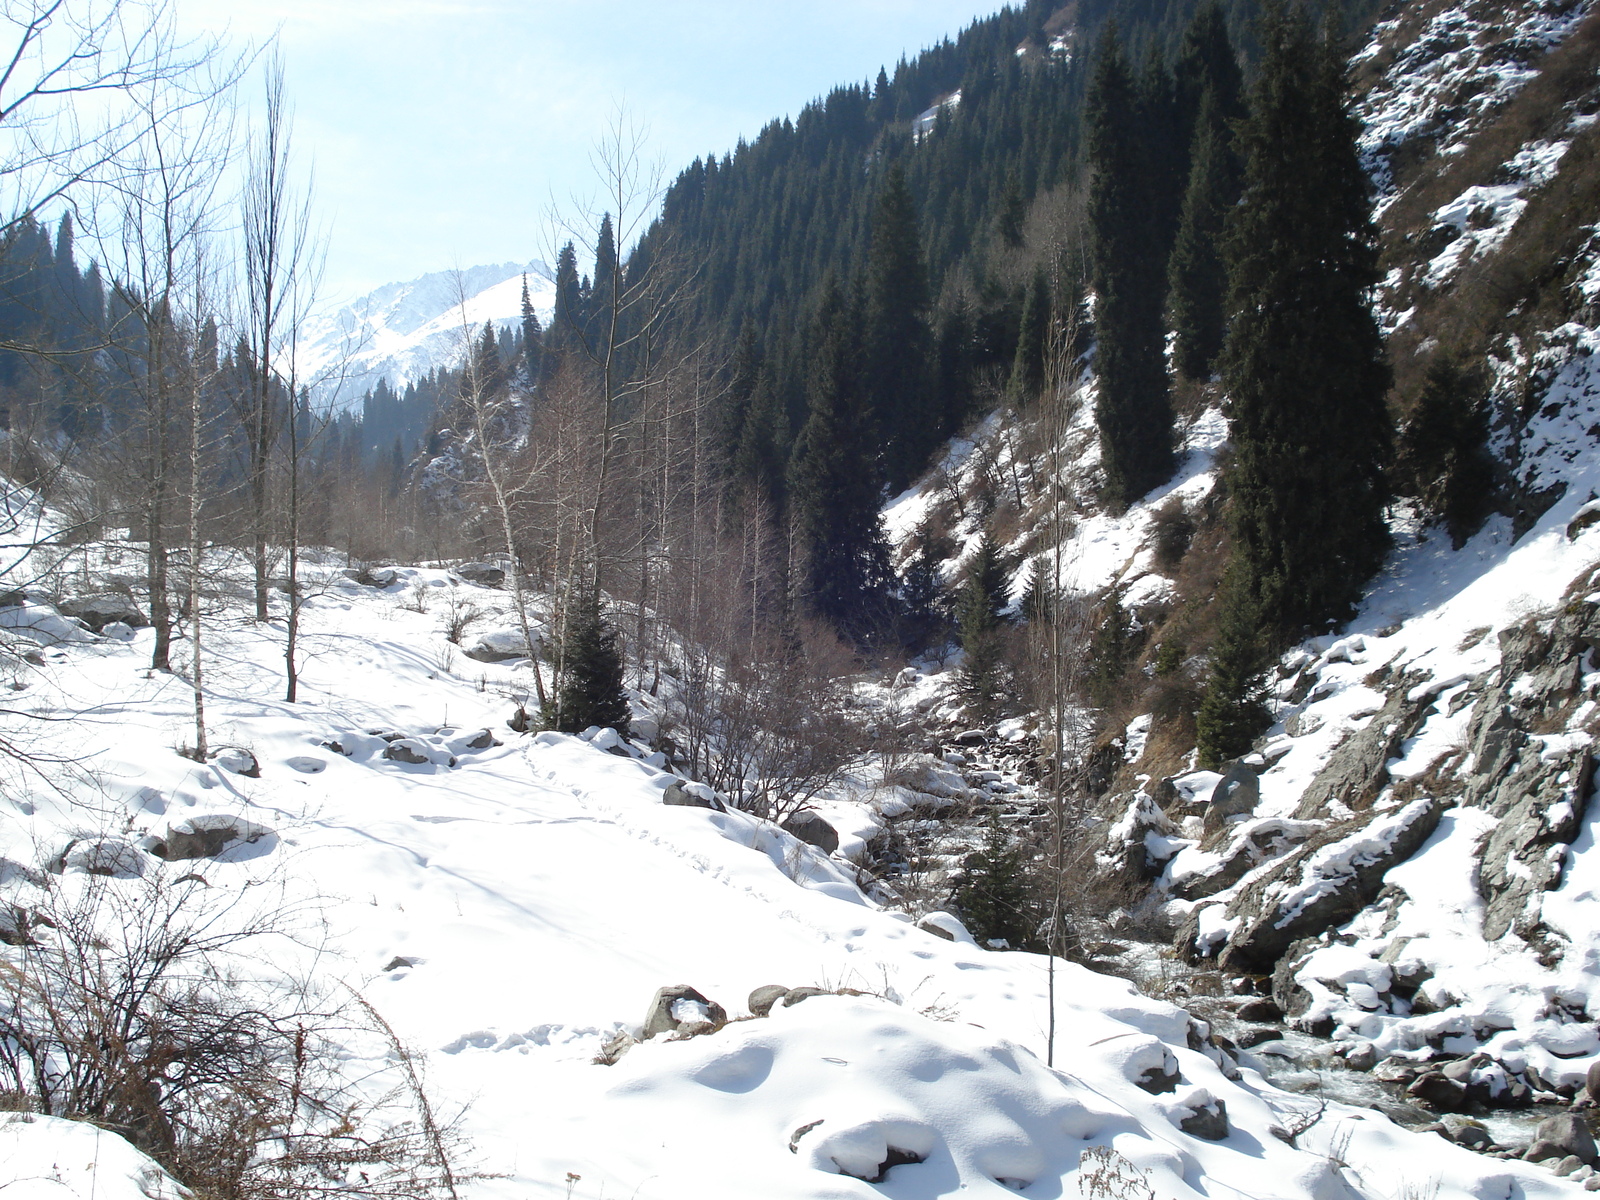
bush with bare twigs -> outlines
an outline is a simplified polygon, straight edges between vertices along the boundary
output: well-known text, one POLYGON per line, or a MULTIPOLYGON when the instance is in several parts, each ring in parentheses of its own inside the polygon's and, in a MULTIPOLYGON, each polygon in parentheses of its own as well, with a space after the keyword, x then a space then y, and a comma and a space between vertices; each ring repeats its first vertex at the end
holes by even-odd
POLYGON ((257 891, 211 888, 193 873, 177 879, 153 869, 140 879, 68 875, 39 890, 34 907, 0 957, 0 1092, 11 1106, 91 1122, 124 1136, 206 1200, 258 1200, 342 1196, 389 1200, 455 1197, 460 1178, 451 1162, 457 1140, 450 1125, 436 1120, 412 1057, 366 1002, 329 997, 261 967, 261 942, 282 937, 309 915, 290 904, 256 901, 257 891), (362 1042, 389 1061, 394 1083, 385 1095, 358 1088, 337 1069, 349 1047, 362 1042))

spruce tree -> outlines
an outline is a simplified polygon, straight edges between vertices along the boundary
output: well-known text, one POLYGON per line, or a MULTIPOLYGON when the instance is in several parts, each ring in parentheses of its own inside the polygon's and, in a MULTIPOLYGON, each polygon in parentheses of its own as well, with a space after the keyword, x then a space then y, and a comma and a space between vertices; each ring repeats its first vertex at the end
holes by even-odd
POLYGON ((1264 701, 1263 671, 1268 660, 1258 607, 1243 576, 1235 569, 1225 579, 1221 590, 1219 632, 1211 651, 1208 680, 1196 718, 1196 730, 1199 764, 1208 770, 1251 752, 1254 738, 1270 720, 1264 701))
POLYGON ((561 347, 574 345, 581 336, 584 320, 583 290, 578 275, 575 247, 569 240, 558 253, 555 277, 555 296, 551 329, 553 340, 561 347))
POLYGON ((957 685, 958 693, 973 715, 982 722, 991 719, 996 712, 996 694, 1002 689, 1004 670, 1002 632, 1005 623, 1002 612, 1008 602, 1006 564, 986 532, 980 539, 958 597, 957 616, 964 659, 957 685))
POLYGON ((1052 304, 1049 280, 1041 267, 1035 271, 1023 302, 1016 352, 1013 359, 1009 388, 1012 400, 1020 404, 1036 400, 1043 389, 1052 304))
POLYGON ((865 371, 869 405, 882 438, 890 488, 898 491, 909 483, 933 446, 934 416, 926 402, 930 381, 928 367, 933 355, 928 319, 928 286, 915 207, 900 165, 890 167, 874 216, 867 265, 865 371))
POLYGON ((1486 446, 1488 422, 1482 373, 1465 368, 1455 353, 1446 351, 1438 353, 1430 364, 1418 399, 1400 439, 1395 475, 1403 491, 1418 498, 1427 514, 1444 523, 1457 549, 1481 526, 1491 507, 1494 487, 1494 464, 1486 446))
POLYGON ((1128 504, 1169 477, 1173 470, 1172 415, 1164 352, 1165 259, 1162 253, 1161 211, 1140 115, 1139 94, 1114 31, 1109 31, 1102 40, 1089 96, 1087 114, 1089 157, 1093 171, 1089 202, 1096 308, 1098 398, 1096 410, 1108 499, 1115 507, 1128 504))
POLYGON ((1384 398, 1389 381, 1382 340, 1366 298, 1379 278, 1375 232, 1369 217, 1368 181, 1356 153, 1357 126, 1348 105, 1344 62, 1329 39, 1316 37, 1305 16, 1273 6, 1261 21, 1264 55, 1242 137, 1247 158, 1243 198, 1229 221, 1233 321, 1222 360, 1236 459, 1228 481, 1235 552, 1242 587, 1273 647, 1346 618, 1387 551, 1384 471, 1392 437, 1384 398))
POLYGON ((1214 92, 1208 88, 1202 95, 1191 158, 1192 163, 1175 248, 1169 264, 1170 311, 1176 335, 1175 360, 1178 371, 1191 380, 1208 380, 1223 345, 1227 319, 1227 268, 1221 245, 1228 215, 1237 202, 1241 181, 1232 139, 1214 92))
POLYGON ((788 474, 790 510, 801 556, 799 595, 810 610, 850 638, 867 641, 888 616, 889 587, 892 573, 879 515, 881 480, 873 450, 874 429, 861 389, 856 315, 832 280, 825 287, 812 324, 807 417, 794 447, 788 474))
POLYGON ((521 312, 525 382, 530 387, 538 386, 544 376, 543 327, 532 304, 526 274, 522 281, 521 312))
POLYGON ((956 890, 954 901, 971 933, 980 944, 1001 939, 1014 949, 1026 948, 1032 941, 1034 933, 1026 859, 1021 844, 1012 837, 1000 819, 998 808, 991 808, 987 817, 983 842, 965 861, 962 881, 956 890))
POLYGON ((562 653, 564 673, 559 694, 556 726, 561 732, 578 733, 592 726, 611 727, 624 737, 629 733, 630 707, 624 684, 623 662, 616 644, 616 633, 604 616, 598 594, 586 588, 568 618, 562 653))

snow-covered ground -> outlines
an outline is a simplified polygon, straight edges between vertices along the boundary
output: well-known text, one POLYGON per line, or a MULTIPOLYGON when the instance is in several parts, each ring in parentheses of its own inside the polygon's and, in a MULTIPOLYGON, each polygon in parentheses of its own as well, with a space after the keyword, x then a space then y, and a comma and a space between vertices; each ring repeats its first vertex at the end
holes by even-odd
MULTIPOLYGON (((1291 1146, 1272 1131, 1296 1126, 1307 1102, 1223 1067, 1180 1009, 1137 995, 1127 982, 1057 963, 1055 1070, 1046 1066, 1049 982, 1044 958, 942 939, 865 898, 850 867, 745 814, 662 804, 670 777, 644 754, 558 734, 515 735, 504 724, 526 682, 519 667, 466 661, 441 633, 442 621, 464 601, 493 614, 479 632, 507 625, 506 597, 434 569, 403 570, 382 590, 345 579, 330 556, 308 603, 301 702, 279 701, 282 628, 252 624, 237 605, 212 620, 209 710, 213 744, 250 750, 260 778, 238 774, 236 756, 201 765, 177 753, 192 740, 188 686, 146 667, 149 634, 44 643, 41 665, 20 666, 11 710, 64 722, 7 721, 37 751, 73 760, 46 781, 19 776, 7 791, 0 856, 37 868, 74 836, 137 839, 229 816, 273 832, 208 862, 167 864, 138 850, 145 880, 198 871, 218 896, 270 882, 325 923, 271 942, 274 966, 357 988, 422 1056, 441 1112, 465 1105, 476 1196, 802 1197, 1068 1194, 1090 1186, 1081 1166, 1129 1172, 1131 1194, 1391 1198, 1437 1185, 1441 1197, 1551 1196, 1575 1188, 1534 1167, 1488 1163, 1466 1151, 1416 1139, 1372 1112, 1334 1107, 1291 1146), (684 1040, 650 1039, 607 1067, 592 1060, 618 1030, 637 1031, 657 987, 690 983, 736 1018, 720 1031, 684 1040), (744 1021, 748 992, 770 983, 841 991, 744 1021), (1190 1134, 1221 1107, 1230 1121, 1220 1141, 1190 1134), (414 764, 383 756, 393 733, 409 736, 414 764), (1152 1095, 1137 1079, 1178 1069, 1172 1091, 1152 1095), (892 1148, 915 1158, 868 1185, 892 1148)), ((99 1196, 139 1174, 113 1139, 86 1176, 82 1126, 11 1120, 0 1133, 21 1148, 0 1157, 0 1185, 11 1194, 99 1196)), ((352 1075, 384 1071, 382 1043, 350 1045, 352 1075)), ((8 875, 5 898, 26 907, 40 896, 26 873, 8 875)), ((83 887, 85 856, 69 854, 53 888, 83 887)))

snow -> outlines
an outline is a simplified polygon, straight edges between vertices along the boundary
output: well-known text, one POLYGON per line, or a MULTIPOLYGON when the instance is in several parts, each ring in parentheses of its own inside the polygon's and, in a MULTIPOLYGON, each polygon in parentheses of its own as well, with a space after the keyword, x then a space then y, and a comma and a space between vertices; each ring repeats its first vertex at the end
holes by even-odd
POLYGON ((407 282, 386 284, 367 295, 309 321, 298 351, 300 377, 312 381, 326 401, 347 405, 355 402, 381 378, 399 390, 437 367, 455 365, 463 353, 464 330, 475 336, 488 321, 499 331, 521 322, 522 280, 526 274, 531 301, 541 320, 548 323, 554 304, 554 279, 547 265, 532 260, 438 272, 407 282))
MULTIPOLYGON (((326 554, 306 604, 301 702, 277 701, 283 613, 258 626, 236 611, 212 615, 212 741, 251 751, 259 779, 183 758, 191 696, 181 678, 145 670, 151 636, 63 643, 27 672, 15 704, 73 720, 28 727, 34 746, 80 763, 55 783, 8 791, 0 854, 25 867, 103 815, 123 854, 136 856, 139 837, 239 820, 272 833, 198 864, 139 859, 146 879, 102 882, 128 888, 198 868, 216 896, 270 884, 314 908, 324 925, 270 942, 273 967, 356 988, 422 1056, 440 1109, 465 1105, 477 1197, 565 1196, 570 1172, 576 1196, 812 1198, 869 1194, 840 1172, 871 1173, 891 1148, 924 1160, 892 1167, 881 1188, 890 1196, 1071 1194, 1084 1150, 1112 1146, 1161 1195, 1323 1196, 1338 1173, 1316 1149, 1294 1149, 1266 1132, 1291 1100, 1248 1072, 1236 1082, 1189 1042, 1189 1017, 1118 979, 1057 963, 1055 1070, 1046 1066, 1047 960, 1035 955, 979 949, 952 919, 947 941, 865 896, 845 858, 830 858, 751 815, 662 804, 671 776, 609 733, 514 735, 504 723, 527 684, 526 665, 463 663, 442 636, 449 591, 460 590, 508 624, 506 593, 458 582, 443 568, 402 568, 388 589, 358 586, 326 554), (716 1034, 638 1044, 610 1068, 592 1060, 617 1030, 637 1030, 656 988, 688 982, 737 1018, 716 1034), (1178 1097, 1151 1097, 1130 1079, 1130 1045, 1178 1064, 1184 1080, 1178 1097), (760 1020, 739 1019, 752 988, 771 983, 836 990, 760 1020), (1233 1134, 1213 1144, 1176 1128, 1202 1092, 1225 1103, 1233 1134), (396 733, 429 760, 419 765, 384 757, 396 733)), ((1349 1171, 1380 1179, 1408 1169, 1418 1143, 1377 1115, 1333 1106, 1328 1123, 1350 1130, 1349 1171)), ((1449 1200, 1482 1194, 1482 1164, 1465 1151, 1430 1147, 1449 1200)), ((389 1067, 383 1048, 351 1043, 347 1069, 380 1087, 389 1067)), ((1536 1168, 1503 1168, 1532 1197, 1570 1189, 1536 1168)), ((822 799, 818 808, 850 841, 871 831, 848 823, 844 799, 822 799)), ((25 903, 36 887, 22 870, 0 878, 3 897, 25 903)), ((0 1155, 0 1185, 19 1177, 27 1156, 0 1155)))
POLYGON ((181 1200, 188 1195, 162 1169, 116 1135, 86 1124, 31 1114, 0 1112, 0 1189, 8 1200, 181 1200))

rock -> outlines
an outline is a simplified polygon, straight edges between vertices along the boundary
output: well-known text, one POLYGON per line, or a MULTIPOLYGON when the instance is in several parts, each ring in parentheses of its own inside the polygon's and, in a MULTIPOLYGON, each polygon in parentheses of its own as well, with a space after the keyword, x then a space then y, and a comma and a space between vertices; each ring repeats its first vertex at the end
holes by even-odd
POLYGON ((398 573, 394 568, 386 567, 369 567, 361 570, 358 574, 358 579, 362 582, 381 589, 387 588, 395 584, 398 578, 398 573))
POLYGON ((383 752, 384 759, 411 765, 424 765, 433 762, 425 745, 414 739, 402 737, 388 742, 383 752))
POLYGON ((987 732, 981 729, 972 729, 956 735, 952 740, 954 744, 971 747, 984 745, 989 741, 987 732))
POLYGON ((1251 1000, 1240 1006, 1236 1012, 1238 1019, 1243 1022, 1256 1023, 1277 1022, 1283 1020, 1284 1013, 1280 1006, 1272 998, 1262 997, 1251 1000))
POLYGON ((1242 890, 1228 906, 1227 916, 1240 918, 1217 958, 1223 970, 1233 972, 1268 972, 1296 941, 1335 927, 1357 914, 1378 895, 1386 872, 1415 853, 1436 828, 1447 803, 1440 798, 1422 798, 1399 810, 1325 830, 1242 890))
POLYGON ((1548 1118, 1538 1125, 1531 1144, 1523 1157, 1528 1161, 1536 1161, 1574 1156, 1583 1163, 1592 1166, 1600 1165, 1600 1159, 1593 1136, 1580 1115, 1568 1111, 1548 1118))
POLYGON ((242 817, 221 813, 203 814, 193 815, 169 825, 161 835, 146 840, 145 848, 154 856, 170 862, 216 857, 235 844, 253 844, 274 835, 272 830, 242 817))
POLYGON ((238 747, 223 747, 213 752, 210 757, 211 762, 233 774, 250 778, 260 778, 259 762, 251 751, 238 747))
POLYGON ((125 643, 133 640, 136 636, 135 629, 123 621, 112 621, 104 626, 100 631, 101 635, 109 639, 125 643))
POLYGON ((826 854, 833 854, 839 847, 839 833, 825 820, 814 812, 804 811, 790 815, 780 827, 801 841, 820 849, 826 854))
POLYGON ((1552 1169, 1553 1173, 1559 1177, 1566 1177, 1583 1168, 1585 1164, 1575 1155, 1568 1155, 1556 1162, 1552 1169))
POLYGON ((1226 1112, 1225 1102, 1201 1091, 1195 1099, 1205 1098, 1191 1108, 1188 1115, 1178 1122, 1179 1128, 1190 1135, 1207 1140, 1218 1141, 1226 1139, 1231 1132, 1226 1112))
POLYGON ((1587 1096, 1593 1102, 1600 1103, 1600 1059, 1596 1059, 1587 1069, 1584 1089, 1587 1096))
POLYGON ((409 957, 395 956, 381 970, 386 973, 413 967, 417 965, 418 960, 409 957))
POLYGON ((1583 1186, 1585 1191, 1600 1191, 1600 1175, 1594 1175, 1584 1181, 1583 1186))
MULTIPOLYGON (((528 641, 519 629, 506 629, 486 632, 476 636, 462 649, 465 656, 475 661, 486 663, 499 663, 531 657, 528 641)), ((536 644, 540 639, 535 635, 536 644)))
POLYGON ((1234 762, 1214 788, 1205 811, 1204 827, 1206 835, 1210 837, 1220 831, 1230 817, 1253 813, 1260 800, 1259 776, 1253 767, 1242 762, 1234 762))
POLYGON ((1494 1148, 1493 1137, 1485 1127, 1475 1123, 1463 1123, 1450 1130, 1450 1138, 1456 1144, 1477 1151, 1485 1151, 1494 1148))
POLYGON ((486 727, 464 744, 467 749, 480 750, 492 748, 500 744, 495 740, 493 733, 486 727))
POLYGON ((818 996, 832 994, 824 989, 812 986, 804 986, 791 989, 784 995, 783 1007, 792 1007, 808 999, 818 996))
POLYGON ((949 913, 940 911, 926 914, 915 923, 918 928, 945 940, 972 945, 976 944, 975 940, 956 917, 949 913))
POLYGON ((62 615, 79 619, 92 631, 98 633, 115 621, 134 628, 148 625, 147 619, 130 597, 116 593, 96 593, 63 599, 56 607, 62 615))
POLYGON ((1343 1056, 1347 1067, 1352 1070, 1361 1071, 1371 1071, 1376 1065, 1378 1061, 1378 1053, 1376 1047, 1370 1042, 1362 1042, 1348 1049, 1343 1056))
POLYGON ((659 1034, 676 1034, 691 1036, 720 1029, 727 1021, 726 1010, 687 984, 660 988, 655 994, 647 1011, 640 1040, 647 1040, 659 1034))
POLYGON ((1337 798, 1350 808, 1358 810, 1366 808, 1388 780, 1386 765, 1390 759, 1398 757, 1401 743, 1413 735, 1434 703, 1436 693, 1429 693, 1411 700, 1411 692, 1422 680, 1407 676, 1397 681, 1386 705, 1357 733, 1347 739, 1334 753, 1303 794, 1294 814, 1296 819, 1305 820, 1324 815, 1330 801, 1337 798))
POLYGON ((47 870, 56 875, 83 874, 119 879, 139 878, 144 875, 148 861, 133 842, 121 837, 89 836, 73 839, 47 863, 47 870))
POLYGON ((747 1001, 748 1010, 756 1017, 765 1017, 769 1015, 773 1007, 788 994, 789 989, 781 985, 764 985, 753 990, 747 1001))
POLYGON ((613 1065, 637 1043, 636 1039, 625 1030, 619 1030, 603 1043, 601 1050, 594 1060, 597 1065, 613 1065))
POLYGON ((1284 1035, 1282 1030, 1274 1027, 1266 1026, 1255 1026, 1242 1030, 1238 1035, 1237 1044, 1240 1048, 1250 1049, 1269 1041, 1281 1040, 1284 1035))
POLYGON ((1173 881, 1172 894, 1180 899, 1195 900, 1211 896, 1230 888, 1252 869, 1272 857, 1280 856, 1310 838, 1319 828, 1316 823, 1286 819, 1265 819, 1245 823, 1245 827, 1234 832, 1218 862, 1202 872, 1177 878, 1173 881))
POLYGON ((702 808, 721 812, 727 809, 709 786, 696 782, 676 780, 665 789, 663 801, 666 805, 702 808))
POLYGON ((1464 1110, 1467 1104, 1466 1088, 1462 1084, 1450 1079, 1439 1071, 1427 1071, 1417 1077, 1407 1089, 1407 1094, 1438 1111, 1447 1112, 1459 1112, 1464 1110))
POLYGON ((507 579, 505 570, 499 566, 486 563, 470 563, 455 567, 455 574, 468 582, 491 588, 501 588, 507 579))

